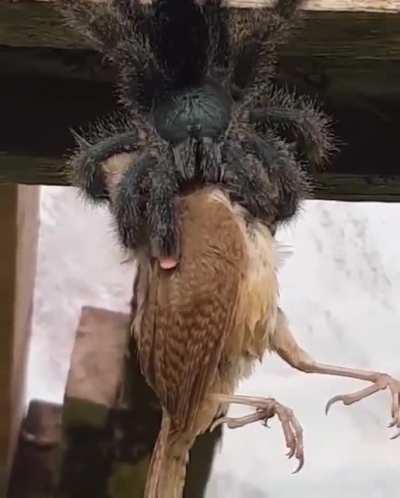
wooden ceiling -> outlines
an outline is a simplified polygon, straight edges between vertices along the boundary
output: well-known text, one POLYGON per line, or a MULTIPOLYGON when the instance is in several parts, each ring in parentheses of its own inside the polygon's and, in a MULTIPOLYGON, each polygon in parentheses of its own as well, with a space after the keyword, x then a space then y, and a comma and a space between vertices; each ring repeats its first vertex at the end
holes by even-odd
MULTIPOLYGON (((316 197, 325 199, 393 201, 400 200, 400 167, 398 159, 398 143, 400 116, 400 0, 311 0, 305 4, 305 25, 281 55, 280 77, 297 86, 299 90, 318 95, 334 118, 337 135, 344 144, 329 170, 316 178, 316 197)), ((67 30, 49 2, 23 1, 17 3, 0 0, 0 108, 2 112, 0 140, 0 182, 51 184, 68 184, 63 157, 72 143, 68 128, 80 126, 107 113, 115 107, 112 86, 113 74, 83 40, 67 30)), ((228 0, 231 6, 249 7, 272 2, 257 0, 228 0)))

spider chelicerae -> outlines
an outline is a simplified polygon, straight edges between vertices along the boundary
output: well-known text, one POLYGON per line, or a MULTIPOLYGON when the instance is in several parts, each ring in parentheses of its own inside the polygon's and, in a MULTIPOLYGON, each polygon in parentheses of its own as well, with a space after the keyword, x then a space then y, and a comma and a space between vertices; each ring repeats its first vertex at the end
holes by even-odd
POLYGON ((278 224, 292 217, 309 189, 308 172, 324 164, 334 147, 329 119, 311 98, 299 96, 274 84, 278 49, 287 39, 298 19, 302 0, 277 0, 274 6, 251 9, 230 9, 220 0, 155 0, 146 4, 132 0, 107 0, 101 3, 70 0, 60 6, 67 23, 88 39, 117 70, 117 89, 121 110, 113 116, 98 122, 79 134, 74 132, 78 146, 70 161, 73 182, 93 201, 109 202, 116 221, 120 240, 126 248, 133 249, 148 246, 154 258, 179 258, 179 195, 205 185, 218 185, 248 211, 249 215, 259 219, 274 232, 278 224))

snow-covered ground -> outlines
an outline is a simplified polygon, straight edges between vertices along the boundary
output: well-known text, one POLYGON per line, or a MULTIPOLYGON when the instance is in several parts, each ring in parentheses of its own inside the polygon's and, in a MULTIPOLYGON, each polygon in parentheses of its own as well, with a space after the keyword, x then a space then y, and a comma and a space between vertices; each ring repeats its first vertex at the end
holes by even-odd
MULTIPOLYGON (((397 205, 328 203, 310 200, 296 221, 278 235, 281 240, 294 244, 294 254, 282 269, 280 276, 282 305, 298 340, 316 359, 326 362, 387 371, 400 377, 400 307, 397 299, 400 294, 400 236, 397 231, 400 209, 397 205)), ((361 498, 394 498, 400 488, 400 440, 389 441, 390 429, 384 429, 390 418, 389 396, 385 392, 352 407, 334 406, 327 418, 322 411, 329 396, 359 388, 363 383, 344 379, 310 376, 293 370, 276 357, 268 357, 251 378, 241 386, 240 393, 272 396, 294 409, 305 430, 306 465, 298 475, 289 475, 296 462, 287 462, 281 429, 274 420, 271 429, 263 428, 260 424, 226 432, 209 487, 208 498, 292 498, 361 498)), ((72 343, 72 333, 76 328, 82 305, 94 305, 122 311, 128 310, 133 270, 132 262, 123 264, 124 256, 117 247, 109 215, 105 210, 84 206, 72 188, 46 187, 42 191, 38 274, 34 313, 34 327, 28 378, 28 397, 61 401, 72 343)))

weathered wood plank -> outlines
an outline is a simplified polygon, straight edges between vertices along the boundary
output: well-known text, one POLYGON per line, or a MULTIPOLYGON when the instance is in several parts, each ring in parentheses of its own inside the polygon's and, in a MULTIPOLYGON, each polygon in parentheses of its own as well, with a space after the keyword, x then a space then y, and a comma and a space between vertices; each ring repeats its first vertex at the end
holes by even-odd
POLYGON ((84 307, 82 312, 73 350, 64 403, 62 429, 63 447, 61 459, 59 490, 56 495, 59 498, 85 498, 91 496, 98 498, 140 498, 144 483, 148 457, 157 435, 159 420, 151 416, 155 409, 148 410, 148 397, 143 396, 142 388, 133 377, 135 367, 128 371, 127 364, 129 337, 129 316, 97 308, 84 307), (125 391, 125 379, 133 386, 139 411, 147 411, 147 422, 140 421, 142 429, 140 439, 144 438, 144 446, 135 436, 138 429, 138 420, 134 413, 120 405, 125 391), (121 481, 129 481, 128 493, 121 493, 121 481), (138 457, 134 462, 129 457, 132 453, 138 457), (121 466, 126 470, 122 478, 120 474, 121 466), (136 448, 141 448, 142 454, 135 454, 136 448), (132 452, 126 454, 126 448, 132 452))
POLYGON ((30 402, 29 410, 23 423, 15 459, 11 475, 7 498, 54 498, 57 484, 59 447, 61 440, 61 422, 62 406, 37 400, 30 402))
MULTIPOLYGON (((63 185, 68 184, 68 171, 62 157, 74 143, 68 128, 76 128, 107 114, 114 109, 111 85, 86 81, 21 78, 0 79, 0 107, 8 119, 7 126, 0 136, 0 183, 45 184, 63 185)), ((381 96, 371 97, 354 94, 331 94, 322 88, 322 102, 327 92, 328 109, 335 121, 335 133, 344 144, 341 153, 336 156, 329 170, 330 174, 350 174, 346 181, 356 180, 353 193, 343 192, 344 185, 333 184, 335 176, 326 176, 326 190, 317 189, 316 197, 356 199, 371 195, 371 200, 387 200, 398 199, 396 181, 390 181, 390 187, 396 191, 382 193, 381 186, 374 197, 370 181, 358 181, 384 176, 397 177, 400 173, 398 162, 398 137, 397 124, 400 118, 400 103, 399 86, 387 100, 381 96)), ((302 91, 312 89, 299 69, 296 82, 302 91)), ((380 74, 386 74, 383 65, 380 74)), ((294 65, 294 75, 297 69, 294 65)), ((387 81, 381 77, 382 82, 387 81)))
MULTIPOLYGON (((290 81, 309 84, 322 93, 324 97, 351 96, 353 101, 366 97, 382 99, 399 99, 400 77, 400 15, 365 12, 361 13, 314 12, 306 19, 305 28, 283 52, 280 64, 281 74, 290 81)), ((104 82, 113 80, 113 72, 100 64, 100 58, 87 49, 84 41, 64 28, 58 15, 45 3, 0 3, 0 65, 2 75, 7 77, 34 78, 48 77, 60 79, 56 84, 64 89, 69 80, 78 81, 104 82)))
POLYGON ((126 315, 99 309, 83 308, 72 355, 64 400, 63 424, 70 428, 80 424, 96 429, 103 429, 107 424, 110 411, 116 406, 119 393, 122 385, 125 365, 125 358, 129 340, 128 320, 126 315), (91 410, 90 406, 96 407, 91 410))
POLYGON ((46 157, 24 156, 13 156, 0 151, 0 184, 7 184, 16 183, 28 185, 69 185, 68 175, 64 160, 57 159, 46 157))
POLYGON ((17 202, 17 186, 13 185, 6 186, 2 185, 0 189, 0 229, 2 234, 7 234, 7 238, 0 245, 0 291, 2 298, 2 304, 0 308, 0 329, 1 337, 0 360, 0 389, 2 394, 0 398, 0 493, 5 494, 8 467, 9 449, 9 439, 12 421, 11 386, 12 359, 14 315, 15 283, 15 274, 17 234, 16 220, 17 202))
MULTIPOLYGON (((323 56, 329 51, 330 57, 349 57, 354 56, 372 58, 400 58, 399 28, 400 24, 400 16, 393 15, 393 9, 374 9, 370 8, 363 12, 337 10, 337 11, 310 10, 305 13, 305 27, 298 38, 285 49, 284 53, 288 55, 301 54, 308 57, 323 56)), ((25 47, 87 48, 87 42, 65 27, 60 16, 49 3, 20 2, 16 3, 0 2, 0 45, 25 47)))
POLYGON ((98 82, 109 82, 114 80, 113 69, 102 64, 101 56, 93 51, 82 49, 77 50, 71 49, 61 49, 42 47, 37 48, 33 47, 8 47, 4 45, 0 47, 0 65, 2 78, 36 78, 49 77, 59 79, 98 82))
MULTIPOLYGON (((330 200, 389 202, 400 202, 400 175, 337 174, 326 172, 315 177, 315 186, 312 198, 330 200)), ((60 159, 12 156, 9 162, 4 155, 2 160, 9 164, 6 171, 3 167, 0 154, 0 182, 15 182, 23 184, 69 185, 68 176, 65 169, 65 163, 60 159), (12 168, 13 163, 16 167, 12 168)))
POLYGON ((0 245, 0 293, 2 297, 2 304, 0 308, 0 335, 1 339, 0 358, 0 388, 2 394, 0 398, 0 496, 4 496, 4 491, 18 436, 24 409, 24 397, 26 358, 31 328, 32 301, 36 268, 36 253, 38 230, 38 188, 13 185, 2 185, 0 189, 0 229, 5 238, 0 245))
MULTIPOLYGON (((304 10, 316 10, 339 11, 363 11, 396 12, 400 11, 400 0, 307 0, 304 5, 304 10)), ((231 7, 248 8, 256 8, 262 6, 272 6, 277 0, 225 0, 225 4, 231 7)), ((33 0, 35 1, 48 2, 53 0, 33 0)), ((105 0, 91 0, 94 2, 100 2, 105 0)), ((144 2, 149 2, 152 0, 141 0, 144 2)))
MULTIPOLYGON (((17 242, 14 250, 16 254, 15 266, 14 325, 12 355, 12 371, 11 384, 13 417, 10 435, 10 450, 13 451, 16 443, 16 439, 25 409, 25 376, 32 323, 34 287, 35 288, 37 262, 37 248, 39 232, 39 212, 40 192, 37 186, 25 186, 19 185, 17 193, 17 207, 15 223, 17 228, 17 242)), ((12 458, 12 452, 9 457, 12 458)))
MULTIPOLYGON (((385 49, 385 42, 371 50, 375 55, 371 57, 358 57, 354 48, 358 43, 352 44, 349 39, 343 41, 340 57, 329 53, 329 40, 327 39, 324 47, 316 48, 314 56, 298 54, 282 55, 279 66, 280 77, 300 87, 304 86, 321 92, 323 99, 332 98, 352 97, 353 104, 362 98, 376 98, 380 100, 400 100, 400 55, 385 59, 384 54, 391 54, 390 48, 385 49), (382 79, 382 73, 387 76, 382 79)), ((101 57, 89 50, 13 47, 0 46, 0 60, 1 74, 4 84, 6 79, 20 79, 21 83, 29 78, 29 85, 42 78, 52 78, 56 86, 63 88, 66 94, 73 83, 109 84, 115 80, 113 69, 101 63, 101 57)), ((15 93, 17 88, 11 86, 8 90, 4 90, 4 98, 9 98, 10 92, 15 93)), ((353 28, 357 31, 357 22, 353 28)), ((362 39, 362 28, 359 33, 362 39)), ((102 103, 98 102, 101 111, 102 103)), ((113 92, 110 87, 110 97, 113 92)))
MULTIPOLYGON (((308 0, 304 6, 304 10, 344 11, 359 11, 382 12, 391 12, 395 13, 400 11, 400 0, 308 0)), ((269 6, 274 4, 276 0, 227 0, 227 4, 232 7, 238 7, 251 8, 263 6, 269 6)))
MULTIPOLYGON (((316 197, 362 200, 372 196, 371 200, 391 200, 398 198, 396 181, 382 187, 375 182, 385 174, 395 178, 400 172, 396 159, 398 144, 396 128, 400 113, 400 16, 387 13, 386 7, 397 8, 397 3, 383 3, 384 13, 369 12, 307 11, 306 28, 281 56, 280 77, 304 91, 317 95, 328 104, 328 110, 335 120, 337 136, 347 144, 332 165, 330 173, 349 173, 344 182, 351 182, 351 193, 331 175, 320 177, 325 186, 316 188, 316 197)), ((110 112, 114 107, 111 84, 113 74, 81 40, 65 30, 56 14, 43 2, 25 2, 12 4, 1 2, 0 11, 5 6, 13 15, 0 18, 0 44, 3 35, 16 47, 0 47, 0 65, 3 77, 0 81, 0 107, 9 118, 6 128, 0 137, 0 182, 19 182, 29 184, 68 184, 68 173, 60 157, 73 144, 68 129, 82 125, 110 112), (41 39, 48 46, 40 48, 41 39), (55 46, 68 48, 51 48, 53 41, 55 46), (28 48, 36 43, 40 46, 28 48)), ((357 5, 367 10, 383 6, 378 3, 358 2, 347 5, 344 0, 324 4, 333 8, 351 8, 357 5)), ((313 2, 311 8, 320 8, 322 2, 313 2)))
POLYGON ((314 198, 324 200, 348 201, 350 202, 361 201, 384 202, 400 202, 400 176, 366 175, 336 174, 325 173, 318 175, 315 179, 315 185, 314 198))

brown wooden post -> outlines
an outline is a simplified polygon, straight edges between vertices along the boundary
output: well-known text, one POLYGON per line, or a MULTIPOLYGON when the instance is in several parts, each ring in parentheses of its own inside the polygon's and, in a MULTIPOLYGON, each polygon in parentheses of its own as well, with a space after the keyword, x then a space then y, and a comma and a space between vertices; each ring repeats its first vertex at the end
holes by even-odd
POLYGON ((1 340, 0 357, 0 496, 4 496, 10 467, 16 444, 24 408, 25 371, 28 341, 30 337, 33 293, 36 270, 36 255, 38 232, 39 187, 28 187, 12 185, 3 185, 0 189, 0 294, 1 298, 0 315, 0 336, 1 340))
POLYGON ((34 400, 30 404, 26 418, 23 421, 8 488, 7 498, 54 498, 58 479, 60 445, 61 439, 61 423, 62 407, 56 404, 34 400))

